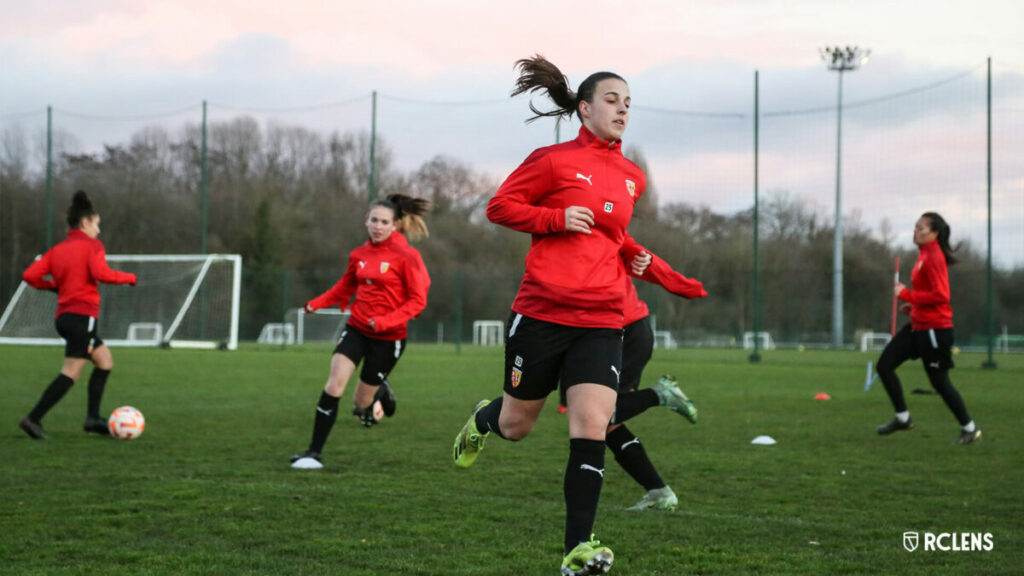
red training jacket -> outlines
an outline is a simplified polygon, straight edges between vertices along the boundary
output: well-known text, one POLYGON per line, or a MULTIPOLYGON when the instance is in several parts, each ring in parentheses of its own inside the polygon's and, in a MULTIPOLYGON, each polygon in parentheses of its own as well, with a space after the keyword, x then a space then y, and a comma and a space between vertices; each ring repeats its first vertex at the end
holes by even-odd
POLYGON ((911 282, 913 289, 907 288, 900 292, 897 298, 911 304, 911 326, 914 331, 953 328, 947 263, 938 241, 935 240, 919 247, 919 255, 911 275, 911 282))
POLYGON ((626 273, 619 256, 635 203, 645 189, 646 179, 641 170, 621 154, 621 141, 609 143, 596 137, 584 126, 575 140, 536 150, 506 179, 488 205, 487 216, 490 221, 532 235, 531 247, 526 257, 526 270, 512 307, 513 311, 538 319, 569 326, 622 328, 626 273), (590 234, 565 232, 565 208, 581 205, 593 211, 595 222, 590 234))
POLYGON ((350 253, 348 266, 342 278, 330 289, 307 303, 307 307, 313 310, 336 305, 342 310, 348 309, 351 297, 356 297, 351 307, 351 314, 348 324, 376 339, 394 341, 406 339, 407 333, 407 322, 421 313, 426 307, 430 278, 419 252, 413 248, 402 234, 395 231, 387 239, 375 244, 369 240, 350 253), (370 327, 370 319, 374 320, 375 330, 370 327))
POLYGON ((91 238, 79 229, 72 229, 65 240, 54 246, 24 271, 23 280, 35 288, 43 290, 55 290, 59 293, 55 317, 65 313, 70 313, 98 317, 100 306, 99 282, 111 284, 135 284, 137 279, 135 274, 110 269, 107 264, 105 250, 100 240, 91 238), (44 279, 48 275, 52 276, 52 280, 44 279))

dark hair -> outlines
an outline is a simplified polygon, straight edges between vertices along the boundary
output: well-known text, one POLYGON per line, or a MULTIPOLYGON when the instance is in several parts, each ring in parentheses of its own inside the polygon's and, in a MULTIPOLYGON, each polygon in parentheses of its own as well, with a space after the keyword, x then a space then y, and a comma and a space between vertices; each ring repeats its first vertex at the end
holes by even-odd
POLYGON ((542 117, 552 117, 565 116, 570 117, 574 112, 582 122, 582 116, 579 111, 579 103, 584 101, 592 103, 597 84, 603 80, 611 78, 625 81, 620 75, 605 71, 593 73, 582 82, 576 92, 570 90, 567 77, 553 64, 539 54, 530 58, 518 60, 514 66, 519 72, 519 76, 511 93, 513 97, 524 93, 544 90, 557 107, 555 110, 543 111, 537 109, 531 101, 530 108, 535 115, 525 121, 529 123, 542 117))
POLYGON ((382 207, 391 209, 394 214, 396 229, 404 234, 411 240, 416 240, 429 236, 429 232, 422 216, 430 210, 431 206, 430 200, 422 198, 417 198, 400 194, 392 194, 383 199, 374 201, 369 208, 382 207))
POLYGON ((953 254, 959 247, 955 248, 951 247, 950 242, 951 229, 949 225, 942 216, 935 212, 926 212, 921 217, 927 219, 931 231, 937 232, 937 241, 945 257, 947 265, 954 265, 958 260, 953 254))
POLYGON ((71 204, 68 208, 66 220, 70 228, 75 229, 79 228, 82 218, 91 218, 97 214, 89 197, 86 192, 79 190, 73 196, 71 204))

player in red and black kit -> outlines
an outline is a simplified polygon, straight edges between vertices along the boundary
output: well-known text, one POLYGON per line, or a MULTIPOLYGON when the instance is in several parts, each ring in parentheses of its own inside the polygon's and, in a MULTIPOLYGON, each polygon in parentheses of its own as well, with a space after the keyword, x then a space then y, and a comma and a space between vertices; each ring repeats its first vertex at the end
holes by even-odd
POLYGON ((368 241, 350 253, 347 269, 342 277, 332 288, 304 305, 307 313, 333 305, 345 310, 353 298, 350 317, 333 354, 329 377, 316 407, 312 440, 306 452, 291 457, 292 467, 302 469, 322 469, 321 453, 337 417, 339 399, 359 363, 365 359, 354 396, 354 413, 367 428, 377 422, 371 410, 375 400, 380 400, 386 416, 394 415, 396 402, 387 377, 404 352, 408 321, 420 314, 426 308, 430 279, 420 254, 407 242, 406 235, 413 240, 427 236, 428 230, 422 217, 431 207, 428 200, 393 193, 385 199, 372 202, 366 221, 368 241))
MULTIPOLYGON (((620 466, 635 480, 647 490, 645 496, 629 510, 655 509, 674 510, 678 504, 678 498, 658 473, 639 440, 625 425, 625 421, 654 406, 665 406, 685 417, 692 423, 697 422, 697 411, 693 404, 679 388, 671 375, 662 376, 651 388, 639 389, 644 368, 651 358, 654 344, 654 335, 648 319, 649 309, 639 297, 632 280, 627 278, 627 292, 623 346, 623 362, 615 413, 606 436, 606 443, 620 466)), ((647 281, 661 286, 672 293, 688 299, 702 298, 708 295, 701 282, 688 278, 672 269, 664 260, 651 253, 651 263, 640 277, 647 281)))
POLYGON ((961 432, 955 443, 967 445, 981 438, 981 432, 971 418, 960 395, 950 381, 949 370, 953 368, 952 350, 954 339, 948 272, 948 266, 956 263, 950 243, 950 227, 938 213, 927 212, 916 222, 913 239, 920 252, 911 275, 912 290, 897 282, 894 288, 894 295, 905 303, 899 308, 910 315, 910 323, 904 326, 885 347, 877 363, 877 370, 896 412, 895 418, 889 423, 877 428, 878 434, 887 435, 896 431, 913 429, 914 425, 906 405, 900 381, 894 370, 907 360, 920 358, 932 387, 939 393, 961 425, 961 432))
POLYGON ((27 268, 23 274, 24 281, 36 289, 56 291, 58 295, 55 324, 57 331, 66 342, 64 362, 59 375, 51 382, 34 408, 20 423, 21 429, 34 439, 46 439, 41 423, 42 418, 66 393, 79 377, 86 363, 91 360, 94 365, 88 384, 87 416, 83 427, 86 432, 108 435, 107 421, 100 416, 100 403, 113 363, 111 352, 98 335, 97 322, 100 305, 99 283, 136 285, 136 275, 110 269, 107 265, 103 243, 97 239, 100 232, 100 217, 85 191, 77 191, 67 212, 68 236, 27 268))
MULTIPOLYGON (((456 466, 468 467, 475 461, 489 433, 514 441, 524 438, 531 430, 548 395, 560 385, 567 389, 570 448, 564 479, 566 518, 562 575, 576 575, 606 573, 614 558, 611 550, 593 539, 592 531, 604 473, 605 432, 613 412, 622 364, 622 334, 626 271, 619 257, 635 203, 645 188, 645 175, 621 154, 621 138, 629 121, 630 89, 622 77, 606 71, 590 75, 574 94, 561 71, 541 56, 517 62, 519 77, 512 96, 543 89, 559 108, 546 113, 530 107, 538 117, 576 114, 583 124, 576 140, 535 150, 502 184, 486 209, 490 221, 532 235, 525 271, 508 323, 503 397, 481 401, 454 441, 453 454, 456 466)), ((636 262, 640 274, 647 263, 641 255, 627 255, 627 261, 636 262)))

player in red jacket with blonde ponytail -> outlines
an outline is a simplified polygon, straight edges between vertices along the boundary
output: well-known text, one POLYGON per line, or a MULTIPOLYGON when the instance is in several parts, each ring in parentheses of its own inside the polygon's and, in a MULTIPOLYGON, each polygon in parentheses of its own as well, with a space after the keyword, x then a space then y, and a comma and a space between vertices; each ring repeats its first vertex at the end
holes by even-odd
POLYGON ((58 297, 55 325, 59 334, 66 341, 64 362, 60 373, 47 388, 35 407, 20 423, 21 429, 33 439, 46 439, 40 420, 66 393, 79 377, 86 363, 91 360, 95 364, 89 380, 87 412, 84 428, 86 432, 108 435, 107 421, 100 416, 99 409, 106 382, 113 367, 112 354, 97 333, 97 323, 100 306, 98 283, 135 285, 137 279, 135 274, 112 270, 107 266, 103 244, 97 238, 100 232, 100 217, 85 191, 77 191, 67 212, 68 236, 27 268, 23 274, 24 281, 36 289, 57 291, 58 297))
POLYGON ((354 398, 354 413, 367 428, 377 422, 371 411, 375 400, 380 400, 386 416, 392 416, 397 405, 387 377, 404 352, 408 321, 420 314, 426 308, 430 279, 420 254, 407 241, 406 236, 414 240, 429 235, 422 217, 430 208, 429 200, 396 194, 371 204, 365 223, 369 239, 350 253, 347 269, 342 277, 333 287, 305 305, 306 312, 311 313, 318 309, 336 306, 343 310, 351 308, 351 315, 333 354, 329 376, 316 408, 312 439, 307 450, 291 457, 292 467, 300 469, 322 469, 321 453, 336 420, 340 397, 357 366, 363 364, 354 398))

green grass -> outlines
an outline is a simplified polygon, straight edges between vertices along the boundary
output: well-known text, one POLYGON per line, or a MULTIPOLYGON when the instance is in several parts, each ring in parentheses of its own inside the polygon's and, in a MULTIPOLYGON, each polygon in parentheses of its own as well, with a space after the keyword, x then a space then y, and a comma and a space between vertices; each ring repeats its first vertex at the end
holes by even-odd
MULTIPOLYGON (((457 471, 450 462, 451 441, 477 400, 500 393, 502 350, 412 345, 393 375, 400 406, 395 417, 367 430, 347 415, 351 389, 326 450, 324 471, 292 471, 286 458, 307 445, 316 401, 328 368, 330 348, 247 348, 234 353, 120 349, 103 408, 132 404, 146 413, 148 429, 138 441, 122 442, 82 434, 86 388, 82 380, 44 421, 50 441, 31 441, 16 426, 61 365, 59 348, 0 347, 4 397, 0 409, 0 572, 7 574, 158 574, 523 575, 556 574, 561 557, 563 519, 562 479, 567 453, 567 423, 550 402, 530 437, 516 445, 493 437, 473 469, 457 471)), ((672 371, 701 411, 697 426, 658 408, 629 423, 682 503, 677 513, 626 512, 643 494, 609 456, 596 534, 617 553, 613 575, 734 574, 1019 574, 1024 562, 1024 426, 1024 356, 999 356, 997 371, 981 370, 982 356, 961 354, 952 377, 985 435, 980 443, 965 448, 951 445, 959 428, 938 396, 909 394, 914 388, 929 388, 918 364, 901 369, 916 430, 880 438, 873 431, 892 414, 880 382, 864 393, 865 364, 876 357, 857 353, 769 351, 760 365, 750 365, 743 351, 657 351, 644 380, 672 371), (991 532, 995 547, 991 552, 906 552, 902 532, 991 532), (756 435, 770 434, 779 444, 768 447, 749 444, 756 435), (812 400, 819 391, 832 395, 831 401, 812 400)))

